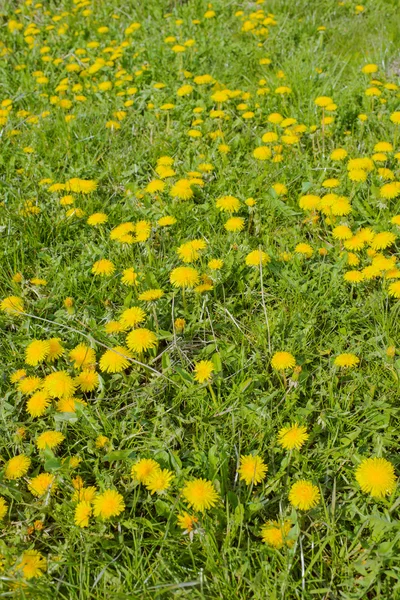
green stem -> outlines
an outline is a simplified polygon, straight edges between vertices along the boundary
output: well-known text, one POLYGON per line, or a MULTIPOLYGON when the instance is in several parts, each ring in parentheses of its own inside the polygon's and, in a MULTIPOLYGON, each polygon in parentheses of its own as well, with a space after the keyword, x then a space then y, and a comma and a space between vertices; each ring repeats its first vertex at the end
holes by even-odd
POLYGON ((211 385, 211 383, 208 383, 208 387, 214 403, 215 407, 218 407, 218 404, 217 399, 211 385))
POLYGON ((183 286, 182 291, 182 296, 183 306, 185 315, 186 317, 187 309, 187 305, 186 298, 185 289, 183 286))
POLYGON ((155 305, 153 304, 152 308, 153 310, 153 314, 156 330, 157 334, 159 330, 159 324, 157 316, 156 309, 155 305))

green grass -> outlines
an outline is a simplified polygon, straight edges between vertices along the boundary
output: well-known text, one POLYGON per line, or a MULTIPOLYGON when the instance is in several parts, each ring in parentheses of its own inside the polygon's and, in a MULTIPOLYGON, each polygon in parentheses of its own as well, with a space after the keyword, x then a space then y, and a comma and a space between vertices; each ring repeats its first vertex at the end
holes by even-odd
MULTIPOLYGON (((39 8, 6 0, 1 9, 0 80, 0 100, 12 99, 13 107, 1 131, 0 170, 0 299, 13 295, 22 296, 28 316, 17 318, 0 312, 0 470, 0 493, 9 504, 0 535, 0 597, 76 599, 187 598, 235 600, 288 599, 386 599, 400 597, 398 491, 380 501, 362 493, 353 474, 363 457, 384 456, 398 469, 399 393, 400 358, 387 356, 386 349, 399 343, 399 301, 387 294, 390 283, 382 276, 351 286, 342 277, 349 268, 362 269, 372 262, 365 249, 359 252, 360 267, 348 267, 342 245, 332 237, 332 227, 346 221, 354 233, 361 227, 398 233, 390 218, 400 213, 400 197, 382 202, 378 168, 389 167, 399 181, 398 130, 388 117, 400 107, 400 91, 383 89, 380 99, 364 96, 371 77, 360 72, 366 62, 379 65, 378 81, 396 83, 400 28, 395 0, 367 2, 363 13, 356 14, 356 2, 279 0, 259 5, 249 2, 214 0, 215 19, 204 19, 207 1, 95 2, 75 10, 72 1, 44 2, 39 8), (67 352, 83 341, 95 348, 98 362, 106 347, 124 344, 125 334, 106 335, 103 325, 134 304, 147 310, 146 327, 157 333, 158 345, 121 374, 100 373, 100 389, 82 396, 88 403, 74 413, 59 413, 52 404, 43 416, 33 419, 25 409, 26 399, 9 380, 18 368, 43 378, 55 368, 77 375, 66 355, 53 365, 26 366, 25 349, 32 340, 60 337, 67 352), (175 250, 180 244, 200 237, 208 242, 195 268, 210 275, 208 260, 221 257, 225 266, 213 276, 215 289, 203 294, 183 293, 170 286, 170 270, 181 264, 175 250), (75 526, 72 478, 78 476, 100 490, 113 488, 123 495, 126 507, 120 516, 104 522, 92 517, 88 528, 75 526), (221 498, 217 506, 199 517, 199 532, 191 539, 177 526, 177 515, 187 509, 179 492, 193 476, 212 480, 221 498), (296 146, 283 145, 283 162, 257 161, 251 155, 270 126, 266 117, 276 111, 308 127, 296 146), (331 223, 324 215, 313 225, 299 206, 299 197, 307 192, 323 196, 322 182, 329 177, 340 178, 339 194, 351 198, 352 213, 331 223), (350 158, 371 156, 378 141, 392 142, 395 148, 361 185, 349 181, 345 164, 329 160, 333 148, 346 147, 350 158), (149 456, 176 474, 173 485, 164 495, 152 496, 129 475, 132 463, 149 456), (85 216, 68 218, 58 199, 69 192, 51 193, 40 181, 45 178, 62 183, 73 177, 97 180, 97 190, 90 195, 73 194, 85 216), (130 44, 120 57, 91 76, 65 70, 70 59, 84 68, 77 50, 98 39, 100 48, 87 50, 89 64, 126 38, 130 44), (211 74, 222 87, 251 94, 248 99, 234 98, 222 106, 230 120, 211 119, 213 86, 196 86, 182 71, 196 75, 211 74), (109 239, 110 230, 124 221, 150 220, 153 233, 144 244, 122 245, 109 239), (321 491, 321 502, 311 511, 296 511, 288 501, 289 488, 299 477, 313 481, 321 491), (246 222, 242 233, 228 233, 214 200, 227 193, 239 197, 246 222), (188 202, 169 197, 171 183, 210 162, 214 168, 188 202), (240 455, 258 453, 269 466, 265 481, 252 489, 239 480, 237 471, 240 455), (260 530, 265 521, 284 517, 292 521, 291 547, 273 549, 261 541, 260 530), (301 451, 285 452, 277 442, 278 430, 294 421, 306 425, 310 437, 301 451), (176 173, 159 196, 143 193, 161 155, 172 156, 176 173), (48 559, 45 575, 23 582, 15 566, 24 552, 32 547, 48 559), (276 16, 267 37, 241 31, 240 9, 247 15, 261 9, 276 16), (59 489, 50 499, 33 498, 26 481, 44 470, 56 475, 59 489), (6 479, 2 468, 10 458, 24 452, 33 460, 27 476, 14 482, 6 479), (271 369, 272 354, 281 350, 291 351, 302 370, 284 378, 271 369), (54 453, 39 451, 34 442, 40 432, 61 429, 66 439, 54 453), (330 95, 337 105, 334 124, 320 130, 321 111, 313 102, 318 95, 330 95), (211 389, 193 380, 195 362, 212 359, 215 367, 211 389), (32 48, 6 25, 12 19, 39 27, 32 48), (273 258, 262 270, 246 267, 245 256, 259 246, 273 258), (86 86, 108 79, 114 82, 121 67, 133 78, 105 93, 86 86), (360 357, 359 367, 344 372, 333 365, 335 355, 349 351, 360 357), (111 277, 93 277, 92 264, 101 258, 110 258, 117 268, 111 277), (164 40, 168 36, 195 40, 194 46, 177 55, 164 40), (165 295, 151 307, 136 298, 148 288, 163 288, 165 295), (121 285, 121 272, 132 265, 140 275, 137 289, 121 285), (200 139, 187 137, 197 106, 203 107, 200 139), (85 222, 93 212, 106 212, 109 222, 95 229, 85 222), (222 155, 209 133, 220 129, 231 153, 222 155), (118 131, 104 127, 118 109, 127 111, 118 131), (296 244, 308 242, 315 252, 309 260, 294 253, 296 244), (178 218, 174 227, 162 229, 156 223, 166 213, 178 218), (40 49, 47 45, 51 59, 64 58, 60 65, 41 61, 40 49), (67 111, 51 103, 52 95, 73 100, 67 111), (192 95, 179 98, 175 92, 186 82, 196 87, 192 95), (38 215, 22 214, 27 199, 42 209, 38 215), (78 455, 83 460, 74 471, 60 459, 78 455), (82 82, 86 102, 78 102, 71 86, 82 82), (277 182, 286 184, 289 193, 280 198, 270 187, 277 182), (236 106, 243 101, 255 115, 247 121, 236 106), (172 323, 178 317, 186 319, 185 332, 177 334, 172 323), (49 79, 47 85, 37 84, 33 72, 42 70, 49 79), (142 28, 125 38, 125 27, 138 20, 142 28), (293 93, 283 97, 273 92, 280 85, 289 85, 293 93), (100 433, 110 439, 102 450, 94 443, 100 433), (66 76, 70 84, 64 95, 55 89, 66 76), (171 101, 177 107, 167 115, 159 107, 171 101), (66 296, 75 299, 72 314, 63 305, 66 296), (130 87, 138 87, 135 96, 117 96, 130 87), (270 94, 256 95, 264 78, 270 94), (35 276, 48 281, 44 287, 29 283, 35 276), (45 522, 42 531, 30 531, 36 520, 45 522), (253 196, 257 205, 250 210, 243 201, 253 196), (56 33, 62 22, 70 25, 64 34, 56 33), (32 124, 27 117, 49 111, 32 124), (24 275, 21 284, 11 279, 18 271, 24 275), (96 31, 102 24, 110 27, 103 36, 96 31), (269 67, 258 64, 263 57, 272 59, 269 67), (282 260, 282 252, 292 253, 289 261, 282 260)), ((398 241, 382 253, 400 259, 398 241)))

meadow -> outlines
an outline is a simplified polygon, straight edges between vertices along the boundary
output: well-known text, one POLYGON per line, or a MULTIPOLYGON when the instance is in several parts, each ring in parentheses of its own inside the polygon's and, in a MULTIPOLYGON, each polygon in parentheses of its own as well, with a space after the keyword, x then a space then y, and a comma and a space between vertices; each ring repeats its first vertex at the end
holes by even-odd
POLYGON ((400 312, 400 30, 397 0, 314 0, 143 0, 25 0, 2 0, 0 14, 0 598, 69 600, 94 599, 348 600, 400 598, 399 442, 400 312))

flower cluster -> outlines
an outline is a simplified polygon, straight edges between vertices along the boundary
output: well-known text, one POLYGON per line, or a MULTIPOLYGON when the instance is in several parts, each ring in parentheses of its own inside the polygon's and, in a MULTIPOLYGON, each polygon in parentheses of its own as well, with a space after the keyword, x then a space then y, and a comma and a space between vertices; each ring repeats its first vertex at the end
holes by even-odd
POLYGON ((132 2, 77 0, 48 3, 27 0, 2 6, 0 125, 2 143, 0 204, 2 401, 3 443, 0 458, 0 568, 5 596, 41 597, 54 588, 65 598, 74 593, 129 595, 184 593, 186 586, 210 597, 246 597, 314 594, 352 597, 393 595, 398 522, 396 410, 400 369, 397 344, 400 291, 400 112, 394 35, 389 30, 396 3, 387 3, 383 25, 380 3, 357 6, 350 0, 329 3, 248 1, 132 2), (380 573, 378 588, 371 590, 375 571, 380 573), (271 571, 280 571, 271 585, 271 571))

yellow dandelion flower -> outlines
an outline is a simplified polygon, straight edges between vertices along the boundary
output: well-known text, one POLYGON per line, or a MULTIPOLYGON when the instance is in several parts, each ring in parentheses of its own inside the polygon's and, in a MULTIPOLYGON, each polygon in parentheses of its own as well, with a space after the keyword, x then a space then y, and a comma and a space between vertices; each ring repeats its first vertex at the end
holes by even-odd
POLYGON ((375 250, 380 250, 385 249, 390 246, 393 245, 396 239, 396 235, 390 232, 383 232, 376 234, 370 243, 371 248, 375 250))
POLYGON ((190 200, 194 195, 192 188, 192 181, 185 179, 180 179, 173 185, 169 193, 173 198, 177 198, 183 200, 190 200))
POLYGON ((258 160, 263 161, 265 161, 271 158, 272 154, 272 153, 271 149, 267 146, 258 146, 253 152, 253 157, 258 160))
POLYGON ((49 430, 44 432, 37 437, 36 442, 36 446, 41 450, 45 450, 47 447, 51 449, 56 447, 61 444, 65 437, 60 431, 49 430))
POLYGON ((299 426, 296 422, 294 425, 288 426, 281 428, 278 434, 278 442, 284 449, 289 450, 295 449, 298 450, 302 447, 309 437, 309 435, 305 426, 299 426))
POLYGON ((177 95, 181 97, 184 96, 191 94, 194 89, 190 84, 184 84, 186 85, 182 85, 177 91, 177 95))
POLYGON ((217 503, 219 496, 214 487, 211 481, 200 478, 187 482, 182 489, 182 496, 190 507, 197 511, 203 512, 213 507, 217 503))
POLYGON ((108 216, 104 213, 94 213, 88 217, 87 222, 89 225, 94 227, 105 223, 108 221, 108 216))
POLYGON ((254 250, 247 255, 245 261, 247 266, 255 267, 259 267, 261 263, 263 265, 269 263, 271 259, 268 254, 263 251, 259 250, 254 250))
POLYGON ((126 338, 126 342, 129 349, 136 353, 141 353, 156 347, 157 343, 157 338, 155 334, 151 331, 145 328, 139 328, 130 332, 126 338))
POLYGON ((366 227, 359 229, 358 233, 357 231, 357 236, 363 241, 367 243, 369 243, 374 239, 375 233, 370 228, 366 227))
POLYGON ((215 369, 214 365, 212 361, 203 360, 195 364, 194 371, 194 380, 200 383, 204 383, 210 381, 212 374, 215 369))
POLYGON ((157 165, 168 166, 169 166, 173 165, 174 161, 174 160, 172 157, 168 156, 162 156, 157 159, 157 165))
POLYGON ((73 314, 74 310, 73 307, 74 303, 74 299, 70 297, 66 297, 64 301, 64 305, 67 310, 70 313, 68 314, 73 314))
POLYGON ((93 180, 86 180, 77 178, 73 178, 66 182, 65 187, 66 191, 71 191, 77 193, 89 194, 97 189, 97 182, 93 180))
POLYGON ((389 142, 379 142, 375 144, 374 148, 374 152, 389 152, 389 153, 393 151, 393 145, 389 142))
POLYGON ((352 169, 348 172, 348 176, 350 180, 350 181, 357 182, 365 182, 367 179, 368 173, 365 171, 361 169, 352 169))
POLYGON ((61 340, 58 338, 52 338, 48 340, 49 344, 49 351, 47 357, 47 361, 52 362, 59 358, 63 355, 64 351, 64 348, 62 347, 61 340))
POLYGON ((333 203, 331 207, 331 211, 333 215, 338 216, 343 216, 348 214, 352 212, 352 208, 350 203, 348 199, 344 197, 340 196, 333 203))
POLYGON ((272 189, 275 191, 278 196, 284 196, 288 193, 288 189, 286 185, 281 183, 276 183, 272 185, 272 189))
POLYGON ((39 552, 33 549, 31 549, 24 552, 19 563, 16 568, 21 571, 26 579, 30 579, 42 576, 44 572, 47 568, 47 562, 45 557, 39 552))
POLYGON ((306 480, 300 480, 295 483, 292 486, 289 493, 289 500, 293 507, 302 510, 308 510, 314 507, 319 503, 320 497, 320 493, 318 487, 311 482, 306 480))
POLYGON ((177 318, 174 322, 174 325, 177 332, 180 332, 184 330, 186 323, 185 319, 181 318, 177 318))
POLYGON ((292 368, 296 365, 296 360, 294 356, 290 353, 285 351, 279 351, 281 352, 276 352, 273 356, 271 360, 271 365, 274 370, 281 371, 292 368))
POLYGON ((218 151, 222 154, 228 154, 230 151, 230 146, 226 144, 222 144, 218 145, 218 151))
POLYGON ((307 195, 301 196, 299 200, 299 205, 302 210, 307 211, 313 211, 317 209, 319 207, 320 203, 320 197, 315 195, 309 194, 307 195))
POLYGON ((262 137, 262 141, 265 143, 272 143, 278 141, 278 137, 277 133, 273 132, 266 132, 262 137))
POLYGON ((359 283, 363 281, 365 277, 363 273, 363 272, 355 270, 350 270, 345 273, 343 277, 346 282, 354 284, 359 283))
POLYGON ((305 243, 298 243, 295 248, 295 252, 300 255, 303 255, 309 258, 313 255, 313 250, 311 246, 309 244, 305 243))
POLYGON ((227 231, 232 232, 239 232, 243 230, 245 225, 245 219, 241 217, 231 217, 224 225, 224 227, 227 231))
POLYGON ((355 477, 363 492, 370 494, 372 497, 381 498, 391 495, 396 485, 396 480, 394 468, 391 462, 383 458, 367 458, 362 461, 356 470, 355 477))
POLYGON ((47 408, 50 404, 50 398, 48 393, 44 390, 38 390, 31 396, 27 402, 26 407, 26 411, 34 418, 42 416, 46 411, 47 408))
POLYGON ((18 479, 24 476, 28 471, 31 463, 31 459, 27 456, 23 454, 12 457, 7 463, 4 472, 6 479, 14 480, 18 479))
POLYGON ((332 230, 332 234, 335 239, 343 240, 350 239, 353 235, 351 229, 346 225, 339 225, 332 230))
POLYGON ((7 513, 8 505, 4 498, 0 496, 0 521, 4 519, 4 518, 7 513))
POLYGON ((66 195, 59 199, 61 200, 59 201, 61 206, 68 206, 74 204, 74 197, 71 195, 66 195))
POLYGON ((10 379, 11 383, 18 383, 22 378, 26 377, 27 373, 25 369, 20 369, 11 374, 10 379))
POLYGON ((244 480, 247 485, 256 485, 265 479, 268 468, 267 466, 259 456, 255 455, 241 455, 240 462, 238 470, 240 480, 244 480))
POLYGON ((93 486, 85 487, 82 484, 79 488, 78 486, 72 497, 72 502, 86 502, 90 504, 92 503, 97 493, 97 489, 93 486))
POLYGON ((140 483, 145 483, 149 477, 153 475, 160 470, 160 466, 155 460, 151 459, 141 459, 132 466, 131 470, 131 474, 133 478, 140 483))
POLYGON ((198 524, 198 519, 194 516, 186 512, 183 512, 183 513, 177 516, 177 522, 179 527, 183 530, 185 530, 185 533, 189 533, 195 529, 197 522, 198 524))
POLYGON ((138 296, 138 300, 148 302, 153 302, 159 299, 164 296, 164 291, 160 289, 151 289, 143 292, 138 296))
POLYGON ((83 370, 74 380, 75 384, 84 392, 90 392, 98 388, 100 382, 98 373, 96 371, 88 370, 83 370))
POLYGON ((374 64, 370 63, 372 64, 367 64, 362 67, 361 71, 366 74, 372 74, 377 72, 378 70, 378 65, 374 64))
POLYGON ((358 251, 363 249, 365 245, 365 240, 360 237, 362 236, 358 235, 354 235, 353 237, 349 239, 344 242, 344 245, 347 250, 353 250, 358 251))
POLYGON ((33 340, 27 347, 25 353, 25 362, 31 366, 35 366, 44 361, 48 354, 50 349, 50 343, 46 340, 33 340))
POLYGON ((381 270, 380 268, 373 264, 364 268, 361 272, 364 280, 371 280, 375 278, 379 277, 382 275, 381 270))
POLYGON ((131 268, 128 268, 123 271, 123 275, 121 279, 121 282, 125 285, 129 286, 133 286, 137 285, 137 278, 138 276, 133 267, 129 267, 131 268))
POLYGON ((121 243, 131 244, 135 241, 132 235, 131 235, 136 229, 134 224, 130 222, 125 222, 112 229, 110 233, 110 239, 117 241, 121 243))
POLYGON ((135 225, 135 235, 134 242, 138 243, 139 242, 145 242, 150 237, 151 233, 151 224, 149 221, 141 220, 143 221, 138 221, 135 225))
POLYGON ((90 517, 92 512, 92 508, 90 503, 86 501, 82 501, 77 504, 75 509, 74 520, 75 524, 80 527, 83 528, 88 526, 90 517))
POLYGON ((320 96, 322 97, 317 97, 314 101, 315 105, 319 107, 324 108, 328 106, 333 103, 333 102, 332 98, 325 96, 320 96))
POLYGON ((109 442, 109 438, 107 436, 103 435, 98 435, 100 436, 97 436, 95 443, 96 448, 101 449, 109 442))
POLYGON ((55 480, 55 476, 49 473, 43 473, 30 480, 28 487, 31 493, 36 497, 40 497, 49 492, 54 493, 56 489, 57 485, 55 480))
POLYGON ((336 148, 338 149, 333 150, 330 156, 331 160, 338 161, 344 160, 348 155, 348 153, 345 149, 341 148, 336 148))
POLYGON ((157 222, 157 223, 160 227, 164 227, 174 225, 177 221, 177 219, 175 217, 171 216, 163 216, 165 217, 161 217, 157 222))
POLYGON ((10 296, 3 299, 0 304, 0 309, 4 312, 10 315, 15 316, 22 316, 24 312, 24 305, 22 299, 18 297, 14 296, 10 296))
POLYGON ((92 268, 92 272, 94 275, 103 276, 108 276, 112 274, 115 270, 115 267, 111 260, 105 259, 100 259, 94 263, 92 268))
POLYGON ((73 469, 77 468, 82 461, 82 460, 83 459, 78 456, 73 456, 66 459, 63 459, 62 462, 67 462, 69 468, 73 469))
POLYGON ((230 213, 234 213, 238 211, 240 207, 240 202, 237 198, 233 196, 228 195, 220 197, 216 201, 216 207, 221 211, 230 213))
POLYGON ((396 347, 392 345, 393 346, 389 346, 386 350, 386 354, 388 357, 389 358, 394 358, 394 357, 396 354, 396 347))
POLYGON ((194 288, 194 292, 198 294, 204 293, 213 289, 214 289, 212 283, 207 282, 197 286, 194 288))
POLYGON ((170 276, 170 282, 174 287, 185 288, 191 289, 197 285, 199 281, 199 274, 197 270, 191 267, 177 267, 171 271, 170 276))
POLYGON ((357 356, 351 353, 342 353, 336 357, 334 361, 334 365, 343 368, 351 368, 356 366, 359 364, 360 360, 357 356))
POLYGON ((322 186, 326 188, 334 188, 339 187, 340 183, 340 182, 338 179, 334 178, 329 178, 331 179, 327 179, 322 182, 322 186))
POLYGON ((74 367, 78 369, 92 365, 94 365, 96 361, 96 355, 94 350, 82 342, 69 352, 69 357, 71 361, 74 361, 74 367))
POLYGON ((383 185, 380 189, 380 196, 385 199, 391 199, 395 198, 400 195, 400 182, 394 181, 383 185))
POLYGON ((44 383, 44 388, 47 392, 51 398, 56 398, 69 397, 73 396, 75 389, 76 385, 74 381, 70 375, 64 371, 57 371, 50 374, 45 378, 44 383))
MULTIPOLYGON (((172 167, 159 164, 156 168, 155 170, 161 179, 165 179, 168 178, 173 177, 176 173, 172 167)), ((185 184, 183 184, 179 187, 182 191, 182 186, 185 187, 185 184)), ((182 180, 185 181, 187 180, 182 180)))
POLYGON ((174 473, 166 469, 160 470, 154 470, 147 478, 145 482, 145 486, 151 494, 155 493, 160 494, 164 492, 171 486, 171 482, 174 477, 174 473))
POLYGON ((390 116, 390 120, 395 124, 400 124, 400 111, 394 111, 390 116))
POLYGON ((398 299, 400 298, 400 281, 398 281, 391 283, 389 286, 388 292, 390 296, 392 296, 398 299))
POLYGON ((119 333, 124 331, 124 329, 122 325, 119 321, 109 321, 104 325, 104 329, 106 333, 110 334, 119 333))
POLYGON ((160 179, 156 179, 151 181, 147 184, 147 185, 144 191, 147 193, 153 194, 155 193, 162 192, 165 188, 166 184, 160 179))
POLYGON ((348 253, 347 254, 347 264, 350 266, 358 266, 360 261, 359 257, 355 254, 351 252, 350 252, 348 253))
POLYGON ((30 394, 42 386, 42 380, 38 377, 23 377, 18 383, 17 389, 24 394, 30 394))
POLYGON ((285 520, 282 524, 277 521, 269 521, 262 527, 261 532, 262 541, 274 548, 278 549, 282 548, 285 544, 291 547, 292 543, 291 540, 287 539, 292 527, 291 521, 285 520))
POLYGON ((112 517, 117 516, 124 511, 125 507, 124 500, 121 494, 114 490, 109 489, 101 493, 96 495, 93 504, 94 505, 93 510, 94 516, 99 517, 103 519, 107 519, 112 517))
POLYGON ((347 164, 347 169, 348 171, 355 170, 359 170, 357 169, 363 170, 369 172, 373 171, 375 167, 373 162, 371 158, 365 157, 360 158, 350 159, 347 164))
POLYGON ((192 247, 191 242, 186 242, 177 248, 177 253, 179 257, 183 262, 188 263, 192 262, 200 257, 199 252, 192 247))
POLYGON ((106 351, 101 357, 99 365, 101 371, 111 373, 118 373, 126 369, 130 363, 129 359, 133 357, 132 356, 129 350, 122 346, 118 346, 106 351))
POLYGON ((60 412, 73 413, 77 410, 76 409, 77 404, 82 404, 84 403, 80 400, 72 397, 73 398, 63 398, 57 401, 57 411, 60 412))
POLYGON ((208 263, 208 267, 212 270, 219 270, 223 267, 224 263, 224 261, 220 259, 211 259, 208 263))
POLYGON ((146 313, 139 307, 135 306, 124 310, 119 319, 119 323, 120 322, 124 330, 133 328, 137 325, 143 322, 146 318, 146 313))
POLYGON ((387 168, 381 167, 382 168, 378 168, 378 175, 383 179, 393 180, 395 176, 392 170, 387 168))

